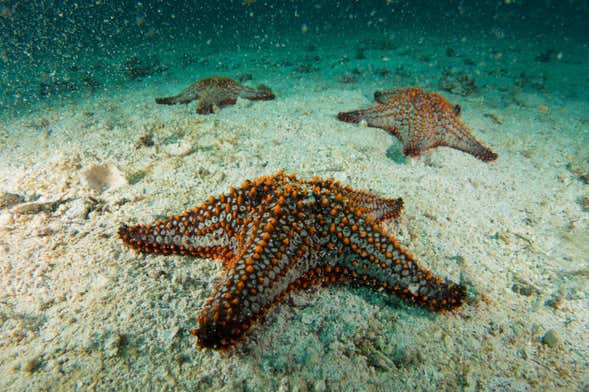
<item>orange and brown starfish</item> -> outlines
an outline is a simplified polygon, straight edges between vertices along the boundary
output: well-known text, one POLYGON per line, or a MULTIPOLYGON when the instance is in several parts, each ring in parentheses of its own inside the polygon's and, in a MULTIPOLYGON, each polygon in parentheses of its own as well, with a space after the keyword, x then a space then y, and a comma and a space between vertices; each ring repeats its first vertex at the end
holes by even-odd
POLYGON ((156 103, 168 105, 183 104, 187 104, 198 99, 197 112, 200 114, 209 114, 213 112, 215 106, 219 108, 235 104, 238 97, 250 100, 273 100, 275 97, 274 93, 266 86, 260 85, 256 88, 245 86, 230 78, 224 77, 211 77, 198 80, 192 84, 177 95, 168 97, 156 98, 156 103))
POLYGON ((258 319, 268 312, 271 306, 292 291, 324 283, 350 282, 393 293, 411 302, 435 311, 451 310, 459 307, 465 300, 465 287, 457 283, 445 282, 420 266, 414 257, 392 236, 385 231, 381 224, 384 220, 399 216, 403 203, 401 199, 388 199, 342 185, 330 179, 303 180, 280 172, 274 175, 245 182, 240 189, 230 188, 229 193, 214 197, 199 206, 150 225, 121 226, 118 233, 124 243, 143 253, 176 254, 220 259, 224 265, 224 272, 198 318, 199 328, 194 330, 199 346, 216 349, 228 349, 235 345, 258 319))
POLYGON ((338 114, 338 119, 345 122, 358 123, 365 120, 368 126, 384 129, 390 132, 402 142, 404 154, 413 157, 418 156, 430 149, 440 146, 447 146, 470 154, 484 161, 492 161, 498 158, 496 154, 476 140, 469 130, 459 119, 460 111, 460 106, 452 104, 439 94, 426 92, 420 88, 411 87, 397 90, 379 91, 375 92, 374 97, 378 104, 368 108, 350 112, 342 112, 338 114))

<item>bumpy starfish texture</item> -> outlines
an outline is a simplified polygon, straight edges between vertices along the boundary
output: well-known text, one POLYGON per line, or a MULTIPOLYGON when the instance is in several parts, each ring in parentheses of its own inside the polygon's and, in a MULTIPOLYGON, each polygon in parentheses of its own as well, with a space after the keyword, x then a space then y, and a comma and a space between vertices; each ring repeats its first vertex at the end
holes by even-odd
POLYGON ((224 77, 212 77, 199 80, 183 90, 182 92, 175 96, 160 98, 156 98, 156 103, 168 105, 183 104, 187 104, 198 99, 198 104, 196 109, 199 114, 208 114, 212 113, 215 106, 219 108, 235 104, 238 97, 244 98, 250 100, 272 100, 276 97, 269 88, 261 84, 256 88, 247 87, 230 78, 224 77))
POLYGON ((442 96, 435 93, 426 93, 421 88, 412 87, 404 89, 375 92, 374 97, 378 104, 368 108, 350 112, 342 112, 338 113, 338 119, 345 122, 356 123, 366 121, 368 126, 381 128, 390 132, 403 143, 403 153, 408 156, 415 157, 430 149, 440 146, 447 146, 470 154, 483 161, 492 161, 498 158, 496 154, 476 140, 469 130, 458 118, 461 110, 459 105, 453 105, 442 96))
POLYGON ((403 203, 401 199, 389 199, 341 185, 337 182, 317 178, 307 181, 280 172, 274 175, 245 182, 239 189, 230 188, 229 193, 211 198, 202 205, 150 225, 121 226, 118 233, 122 241, 134 249, 144 253, 176 254, 221 259, 225 270, 198 318, 199 327, 193 331, 201 348, 230 349, 241 339, 255 322, 291 291, 325 283, 350 282, 388 291, 411 302, 435 311, 451 310, 459 307, 465 299, 465 287, 460 284, 445 282, 419 266, 414 257, 404 249, 394 237, 386 233, 381 224, 384 220, 400 216, 403 203))

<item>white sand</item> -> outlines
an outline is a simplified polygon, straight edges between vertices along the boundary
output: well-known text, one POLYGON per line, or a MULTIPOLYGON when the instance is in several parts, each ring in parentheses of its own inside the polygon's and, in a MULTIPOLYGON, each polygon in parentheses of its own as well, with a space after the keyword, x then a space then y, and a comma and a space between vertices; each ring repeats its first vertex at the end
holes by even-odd
MULTIPOLYGON (((589 298, 588 293, 589 215, 578 202, 589 190, 566 165, 588 158, 587 103, 517 92, 508 106, 493 105, 502 99, 489 90, 468 97, 446 96, 463 107, 462 117, 479 139, 500 155, 498 161, 488 164, 453 149, 439 148, 413 161, 402 157, 399 142, 384 131, 341 123, 334 117, 338 112, 372 104, 367 97, 379 85, 403 85, 400 79, 344 85, 334 82, 345 66, 338 65, 320 75, 294 74, 285 79, 267 77, 263 67, 254 69, 255 81, 268 84, 279 94, 276 102, 243 102, 208 117, 194 114, 194 106, 156 107, 152 97, 173 92, 190 82, 170 73, 160 79, 141 81, 128 90, 103 92, 81 103, 72 103, 4 121, 0 129, 0 192, 19 193, 36 202, 0 210, 0 389, 100 389, 273 390, 581 390, 587 387, 589 356, 589 298), (212 260, 140 255, 124 247, 115 234, 120 223, 149 223, 161 215, 179 212, 248 179, 272 173, 280 169, 305 177, 330 176, 353 186, 406 201, 402 219, 386 226, 435 274, 467 284, 470 301, 455 313, 438 315, 409 306, 389 296, 347 287, 322 288, 292 294, 230 354, 199 350, 188 330, 196 326, 196 317, 220 271, 220 265, 212 260), (106 190, 93 190, 80 177, 82 170, 104 163, 118 169, 130 183, 116 179, 106 190), (140 137, 152 133, 154 146, 141 146, 140 137)), ((407 80, 435 88, 434 72, 407 80)), ((417 64, 411 72, 421 75, 417 64)))

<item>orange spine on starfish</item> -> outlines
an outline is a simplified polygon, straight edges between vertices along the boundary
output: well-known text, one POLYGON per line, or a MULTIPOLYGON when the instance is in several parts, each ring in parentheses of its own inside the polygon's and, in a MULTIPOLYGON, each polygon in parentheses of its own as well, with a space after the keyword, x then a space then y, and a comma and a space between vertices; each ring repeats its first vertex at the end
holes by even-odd
POLYGON ((145 253, 180 254, 221 259, 225 266, 224 274, 213 290, 198 318, 198 328, 194 330, 199 346, 217 349, 229 349, 239 341, 256 321, 289 292, 323 283, 349 282, 391 292, 411 302, 435 311, 452 310, 460 306, 465 300, 465 287, 459 284, 444 282, 419 266, 414 257, 403 248, 395 238, 385 232, 379 222, 399 215, 403 205, 401 199, 388 199, 342 185, 332 180, 315 179, 307 181, 280 172, 274 175, 245 182, 242 187, 210 200, 199 207, 151 225, 123 226, 119 231, 120 238, 132 248, 145 253))
POLYGON ((497 159, 497 155, 478 141, 458 117, 460 113, 460 106, 452 104, 439 94, 425 92, 420 88, 412 87, 398 90, 380 91, 375 92, 375 99, 379 104, 369 108, 348 112, 342 112, 338 114, 338 119, 345 122, 356 123, 366 121, 367 125, 384 129, 390 132, 403 143, 403 154, 414 157, 418 156, 430 149, 440 146, 447 146, 470 154, 484 161, 492 161, 497 159))

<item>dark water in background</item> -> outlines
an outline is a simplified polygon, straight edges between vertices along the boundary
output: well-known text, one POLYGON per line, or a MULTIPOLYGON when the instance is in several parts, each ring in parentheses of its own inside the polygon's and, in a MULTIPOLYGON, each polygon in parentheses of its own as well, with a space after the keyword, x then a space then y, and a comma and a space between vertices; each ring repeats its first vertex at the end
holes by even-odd
POLYGON ((243 49, 270 49, 278 45, 293 46, 303 43, 320 46, 327 42, 349 43, 352 49, 356 34, 373 34, 377 37, 407 28, 424 36, 486 34, 508 39, 525 39, 540 46, 545 42, 548 49, 556 43, 586 48, 589 37, 589 1, 526 0, 482 1, 368 0, 358 1, 261 1, 228 0, 220 1, 110 1, 104 0, 82 1, 24 1, 8 0, 0 2, 0 112, 26 110, 31 103, 81 92, 87 93, 131 79, 144 77, 143 73, 163 71, 171 64, 160 64, 156 54, 160 51, 173 54, 178 49, 179 65, 186 54, 186 47, 193 48, 196 54, 243 49))

